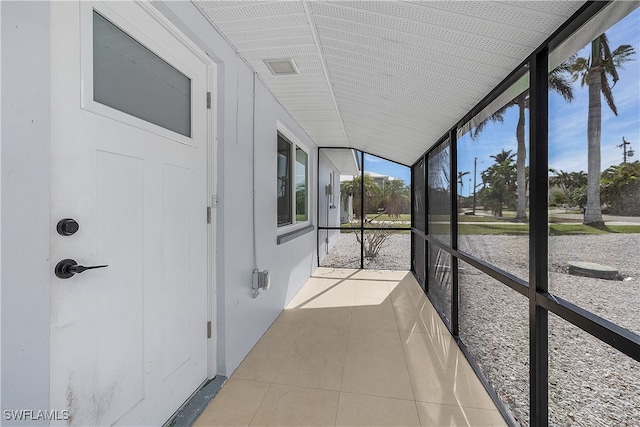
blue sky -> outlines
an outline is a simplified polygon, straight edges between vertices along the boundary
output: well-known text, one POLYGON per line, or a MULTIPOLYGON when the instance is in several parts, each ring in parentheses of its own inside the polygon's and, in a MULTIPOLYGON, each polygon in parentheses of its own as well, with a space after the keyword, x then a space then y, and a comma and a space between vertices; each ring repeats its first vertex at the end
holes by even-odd
MULTIPOLYGON (((622 142, 622 137, 629 141, 636 154, 631 161, 640 159, 640 31, 640 8, 633 12, 606 32, 612 50, 623 44, 631 44, 636 52, 632 60, 624 64, 624 69, 619 69, 620 79, 612 91, 619 115, 615 116, 602 99, 602 132, 601 143, 602 171, 612 165, 621 163, 623 158, 622 149, 615 146, 622 142)), ((569 104, 555 92, 551 92, 549 98, 549 167, 569 171, 587 170, 587 132, 588 90, 587 86, 581 87, 579 80, 573 83, 575 100, 569 104)), ((486 126, 479 139, 474 141, 467 134, 459 139, 458 152, 458 170, 472 172, 466 176, 462 194, 467 194, 469 187, 468 179, 473 177, 473 165, 474 157, 478 157, 477 182, 481 183, 480 174, 495 161, 488 156, 498 154, 502 148, 516 152, 517 144, 515 133, 517 121, 517 107, 512 107, 506 112, 504 123, 490 123, 486 126)), ((588 57, 591 49, 586 47, 578 52, 579 56, 588 57)), ((528 122, 526 140, 528 150, 528 122)))
POLYGON ((372 155, 365 154, 365 172, 373 172, 397 178, 403 179, 408 186, 410 183, 410 168, 372 155))

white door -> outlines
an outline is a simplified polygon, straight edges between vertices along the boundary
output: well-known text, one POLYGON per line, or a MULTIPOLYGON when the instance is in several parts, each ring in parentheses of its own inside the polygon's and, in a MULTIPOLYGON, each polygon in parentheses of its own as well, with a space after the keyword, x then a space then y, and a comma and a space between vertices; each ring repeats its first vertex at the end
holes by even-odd
MULTIPOLYGON (((162 425, 207 377, 207 99, 207 63, 173 31, 167 21, 153 13, 153 7, 130 2, 52 2, 52 108, 51 361, 51 408, 69 411, 70 425, 162 425), (83 266, 109 265, 61 278, 52 273, 62 259, 71 259, 83 266), (59 219, 73 218, 80 228, 73 235, 62 235, 55 229, 59 219)), ((61 274, 75 272, 67 266, 61 274)))

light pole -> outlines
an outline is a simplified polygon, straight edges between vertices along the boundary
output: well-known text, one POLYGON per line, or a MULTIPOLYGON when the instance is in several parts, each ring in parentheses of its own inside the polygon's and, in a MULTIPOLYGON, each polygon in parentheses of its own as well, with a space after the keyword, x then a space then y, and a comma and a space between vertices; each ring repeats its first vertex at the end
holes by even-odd
POLYGON ((476 182, 476 176, 477 162, 478 158, 474 156, 474 167, 473 186, 474 189, 472 211, 472 215, 475 215, 476 207, 476 191, 477 187, 476 182))
POLYGON ((458 205, 458 209, 460 209, 461 201, 462 196, 463 198, 463 194, 462 194, 464 186, 463 179, 464 176, 469 174, 469 170, 464 172, 458 172, 457 181, 460 185, 460 190, 458 193, 458 199, 457 203, 458 205))
POLYGON ((635 153, 630 147, 627 151, 627 145, 630 145, 631 143, 625 140, 623 135, 622 140, 622 144, 616 146, 619 148, 623 148, 623 163, 627 163, 627 157, 632 157, 635 153))

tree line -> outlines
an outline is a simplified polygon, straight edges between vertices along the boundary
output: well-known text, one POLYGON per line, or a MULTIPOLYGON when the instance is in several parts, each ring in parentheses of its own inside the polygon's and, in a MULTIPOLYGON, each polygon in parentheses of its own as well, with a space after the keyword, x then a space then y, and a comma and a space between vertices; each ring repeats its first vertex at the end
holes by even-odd
MULTIPOLYGON (((618 215, 640 216, 640 161, 626 162, 611 166, 603 171, 600 177, 600 194, 601 204, 606 213, 618 215)), ((551 193, 551 202, 557 205, 565 205, 569 207, 584 207, 587 202, 588 175, 584 171, 572 172, 558 171, 551 169, 555 176, 550 177, 550 184, 560 189, 551 193)))
MULTIPOLYGON (((364 173, 364 209, 365 215, 370 214, 387 214, 391 217, 399 218, 399 214, 410 213, 411 207, 411 193, 410 186, 400 179, 383 180, 379 185, 370 174, 364 173)), ((362 197, 362 186, 363 178, 359 174, 349 181, 345 181, 341 183, 341 200, 344 206, 348 206, 348 200, 351 196, 355 217, 359 218, 361 209, 362 197)))
MULTIPOLYGON (((599 182, 600 192, 600 203, 606 213, 618 215, 640 216, 640 161, 630 163, 626 162, 611 166, 601 173, 599 182)), ((503 209, 516 210, 518 195, 516 189, 517 183, 515 155, 503 149, 501 153, 491 156, 495 162, 481 174, 484 186, 477 194, 479 204, 490 209, 495 216, 502 216, 503 209)), ((568 172, 561 170, 550 169, 549 186, 551 190, 550 203, 553 205, 584 209, 587 203, 588 193, 588 175, 585 171, 573 172, 568 172)), ((529 186, 529 167, 525 171, 525 186, 529 186)))

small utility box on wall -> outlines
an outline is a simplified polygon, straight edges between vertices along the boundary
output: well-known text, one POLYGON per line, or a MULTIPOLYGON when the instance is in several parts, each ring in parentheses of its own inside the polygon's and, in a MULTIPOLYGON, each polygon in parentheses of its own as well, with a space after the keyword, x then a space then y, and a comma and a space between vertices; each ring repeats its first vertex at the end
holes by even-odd
POLYGON ((270 276, 268 270, 261 271, 257 269, 254 269, 253 272, 252 284, 253 298, 256 298, 259 294, 261 289, 264 290, 268 290, 270 286, 270 276))

